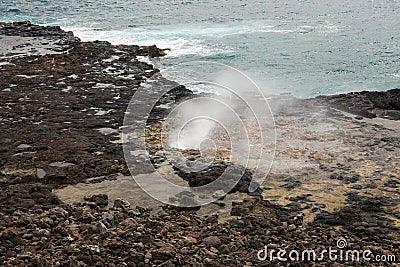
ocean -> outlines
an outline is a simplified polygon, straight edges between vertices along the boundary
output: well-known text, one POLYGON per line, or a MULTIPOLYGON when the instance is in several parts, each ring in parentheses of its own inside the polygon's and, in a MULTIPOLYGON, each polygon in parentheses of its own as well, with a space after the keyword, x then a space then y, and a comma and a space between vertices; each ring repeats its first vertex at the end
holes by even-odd
POLYGON ((210 0, 150 1, 102 0, 83 1, 71 0, 58 1, 44 0, 0 0, 0 21, 17 21, 28 20, 43 25, 59 25, 66 30, 71 30, 84 41, 97 40, 105 40, 115 44, 135 44, 146 45, 155 44, 159 47, 171 49, 166 57, 151 61, 155 66, 161 69, 173 68, 177 63, 196 60, 212 61, 229 65, 243 72, 253 79, 264 92, 270 94, 290 93, 297 97, 303 98, 354 91, 371 90, 381 91, 400 87, 400 0, 359 0, 347 1, 291 0, 287 1, 269 0, 253 0, 249 1, 235 0, 214 1, 210 0))

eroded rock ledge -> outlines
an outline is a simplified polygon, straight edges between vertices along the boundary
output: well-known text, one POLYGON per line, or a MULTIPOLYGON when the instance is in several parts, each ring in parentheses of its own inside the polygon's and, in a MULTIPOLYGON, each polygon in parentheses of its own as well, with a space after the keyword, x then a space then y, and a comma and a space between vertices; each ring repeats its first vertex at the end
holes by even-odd
MULTIPOLYGON (((349 249, 372 250, 374 254, 394 254, 399 251, 400 241, 398 222, 400 218, 398 189, 400 182, 398 174, 399 140, 396 131, 385 126, 349 118, 327 105, 368 117, 377 116, 398 119, 399 90, 378 93, 368 92, 318 98, 314 100, 303 100, 281 97, 276 97, 276 118, 282 144, 292 141, 288 146, 278 146, 277 162, 284 168, 273 169, 265 188, 265 200, 258 196, 232 203, 231 218, 220 224, 216 215, 199 216, 195 211, 164 207, 158 213, 121 199, 111 199, 105 194, 91 195, 76 204, 63 203, 51 189, 81 182, 94 183, 115 179, 118 174, 128 174, 119 140, 119 131, 128 102, 141 83, 158 72, 151 65, 138 61, 136 56, 160 56, 165 52, 155 47, 114 46, 107 42, 83 42, 58 27, 45 27, 23 23, 0 23, 0 174, 0 263, 7 265, 30 266, 274 266, 279 262, 262 262, 257 259, 257 252, 267 244, 272 249, 324 249, 335 246, 338 237, 346 237, 349 249), (334 210, 327 209, 337 198, 323 198, 338 190, 341 204, 334 210), (292 147, 306 142, 311 148, 292 147), (274 201, 283 196, 285 202, 274 201), (306 165, 294 168, 298 162, 306 165)), ((154 111, 149 122, 156 124, 167 113, 162 107, 193 95, 189 90, 176 84, 175 89, 164 97, 154 111)), ((329 262, 325 260, 317 266, 353 266, 352 262, 329 262)), ((185 180, 201 185, 201 176, 185 176, 185 180)), ((310 262, 298 262, 293 266, 309 266, 310 262)))
POLYGON ((341 110, 364 117, 371 118, 380 117, 395 120, 400 120, 400 89, 393 89, 385 92, 372 92, 368 91, 358 92, 328 96, 320 96, 316 98, 316 100, 341 110))

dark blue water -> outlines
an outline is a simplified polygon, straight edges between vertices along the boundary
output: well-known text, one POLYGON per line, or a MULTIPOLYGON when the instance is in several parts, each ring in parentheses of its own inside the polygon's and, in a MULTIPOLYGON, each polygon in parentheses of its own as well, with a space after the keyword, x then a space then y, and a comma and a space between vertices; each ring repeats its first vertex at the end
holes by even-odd
POLYGON ((168 47, 172 49, 168 56, 155 63, 159 67, 169 68, 178 62, 188 60, 209 60, 228 64, 243 71, 256 81, 265 92, 272 93, 290 92, 296 96, 303 97, 352 91, 371 90, 386 90, 400 86, 400 2, 396 0, 381 0, 371 1, 361 0, 345 1, 333 0, 326 3, 318 0, 298 1, 263 1, 259 0, 245 1, 238 0, 220 1, 203 0, 195 1, 146 1, 136 2, 117 0, 80 1, 72 0, 59 1, 41 0, 18 0, 12 1, 0 0, 0 21, 30 20, 40 24, 60 25, 66 29, 74 31, 77 36, 84 40, 107 40, 116 44, 123 43, 156 44, 161 47, 168 47))

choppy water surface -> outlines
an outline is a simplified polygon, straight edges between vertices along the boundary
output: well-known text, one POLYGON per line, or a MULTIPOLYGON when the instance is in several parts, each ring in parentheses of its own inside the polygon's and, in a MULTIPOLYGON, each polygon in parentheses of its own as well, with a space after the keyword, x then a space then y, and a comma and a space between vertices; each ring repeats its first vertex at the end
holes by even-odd
POLYGON ((221 1, 140 1, 136 2, 119 0, 82 1, 18 0, 14 1, 0 0, 0 21, 30 20, 42 24, 60 25, 64 28, 72 31, 84 40, 107 40, 113 43, 138 44, 156 44, 161 47, 168 47, 172 49, 168 56, 155 63, 160 68, 171 68, 177 62, 188 60, 210 60, 228 64, 249 74, 265 92, 272 93, 290 92, 299 97, 307 97, 322 94, 333 94, 341 92, 368 90, 384 90, 399 87, 400 71, 400 51, 399 47, 400 31, 400 2, 396 0, 385 0, 367 1, 363 0, 347 1, 334 0, 327 2, 314 0, 300 1, 263 1, 259 0, 243 1, 239 0, 221 1))

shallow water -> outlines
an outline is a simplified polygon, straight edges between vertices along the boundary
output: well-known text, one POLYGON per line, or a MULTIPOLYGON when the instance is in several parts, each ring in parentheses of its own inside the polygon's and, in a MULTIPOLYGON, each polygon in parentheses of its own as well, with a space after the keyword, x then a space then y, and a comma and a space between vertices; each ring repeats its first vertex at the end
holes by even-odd
MULTIPOLYGON (((99 194, 107 194, 109 198, 109 206, 112 206, 115 199, 122 198, 130 203, 133 208, 137 206, 147 208, 151 208, 153 212, 159 212, 165 204, 153 198, 149 195, 137 184, 132 176, 117 175, 115 180, 106 180, 99 183, 81 183, 74 185, 69 185, 60 189, 54 189, 53 192, 64 202, 72 204, 84 202, 84 197, 99 194)), ((197 213, 200 216, 208 216, 212 214, 218 214, 220 223, 230 218, 230 213, 233 201, 239 202, 248 197, 246 194, 237 192, 237 193, 227 195, 225 199, 218 201, 220 204, 214 203, 203 205, 197 213)), ((174 179, 176 184, 187 184, 186 182, 180 179, 178 180, 170 174, 171 170, 168 166, 161 167, 158 171, 164 175, 168 175, 168 179, 174 179)), ((166 195, 166 187, 159 187, 160 195, 166 195)), ((153 174, 143 174, 150 180, 153 174)), ((157 185, 154 184, 152 189, 157 188, 157 185)))
POLYGON ((99 183, 81 183, 74 185, 70 185, 61 189, 54 190, 54 193, 63 201, 67 203, 76 203, 83 202, 84 196, 99 194, 107 194, 111 203, 117 198, 123 198, 134 205, 149 208, 154 208, 158 207, 162 204, 149 196, 136 184, 131 176, 126 176, 118 175, 115 180, 110 180, 99 183))
POLYGON ((240 0, 220 1, 142 1, 136 2, 116 0, 87 1, 83 2, 70 0, 62 1, 37 0, 33 1, 21 0, 14 1, 0 0, 0 21, 31 20, 39 24, 61 25, 64 29, 71 30, 84 40, 107 40, 113 43, 138 44, 156 44, 161 47, 168 47, 172 49, 167 57, 154 63, 162 69, 173 68, 177 62, 189 60, 205 60, 221 62, 237 68, 247 73, 254 79, 264 92, 271 93, 290 92, 299 97, 308 97, 323 94, 333 94, 342 92, 366 90, 385 90, 398 87, 400 75, 399 20, 400 4, 398 0, 386 0, 366 1, 362 0, 321 2, 316 0, 296 1, 269 1, 253 0, 244 2, 240 0))

